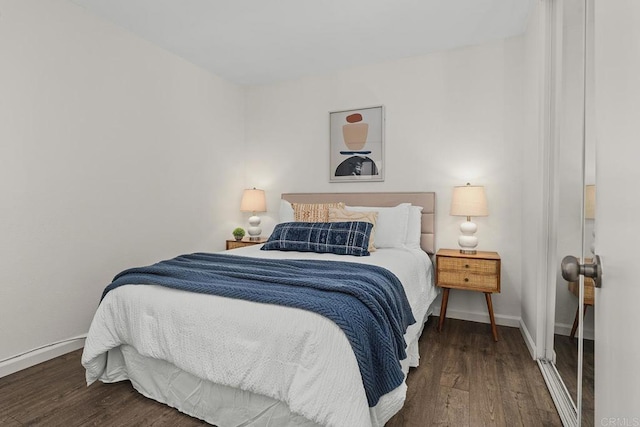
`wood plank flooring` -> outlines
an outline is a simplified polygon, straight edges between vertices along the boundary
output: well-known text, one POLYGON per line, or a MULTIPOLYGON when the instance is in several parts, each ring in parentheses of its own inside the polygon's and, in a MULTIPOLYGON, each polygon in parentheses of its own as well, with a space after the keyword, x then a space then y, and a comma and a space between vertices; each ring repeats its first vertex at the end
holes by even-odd
MULTIPOLYGON (((404 408, 387 423, 387 427, 460 426, 494 425, 499 426, 560 426, 561 423, 537 365, 530 357, 519 330, 515 328, 498 327, 500 341, 494 344, 489 325, 448 319, 441 334, 434 329, 438 319, 430 318, 420 341, 421 362, 419 367, 411 370, 407 379, 408 391, 404 408)), ((80 364, 81 349, 9 376, 0 379, 0 426, 192 426, 206 424, 136 393, 129 382, 113 384, 98 383, 86 388, 83 369, 80 364)))
POLYGON ((450 426, 562 426, 561 422, 537 365, 531 358, 519 329, 498 326, 499 342, 493 342, 490 325, 451 319, 447 319, 441 334, 435 330, 436 318, 430 318, 420 341, 420 367, 411 370, 407 379, 408 393, 404 408, 387 423, 387 427, 450 426))

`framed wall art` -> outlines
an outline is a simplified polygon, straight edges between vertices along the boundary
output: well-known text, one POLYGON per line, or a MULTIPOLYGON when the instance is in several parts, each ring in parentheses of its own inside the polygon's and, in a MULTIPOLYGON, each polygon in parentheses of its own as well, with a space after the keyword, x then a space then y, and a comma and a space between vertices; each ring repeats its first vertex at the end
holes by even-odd
POLYGON ((384 181, 384 106, 375 106, 364 108, 349 110, 330 112, 330 182, 384 181))

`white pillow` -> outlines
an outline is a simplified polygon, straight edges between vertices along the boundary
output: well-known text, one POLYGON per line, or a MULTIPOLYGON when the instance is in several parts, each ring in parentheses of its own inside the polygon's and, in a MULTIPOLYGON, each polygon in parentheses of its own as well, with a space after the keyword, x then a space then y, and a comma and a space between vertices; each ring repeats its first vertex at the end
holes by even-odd
POLYGON ((405 247, 411 249, 421 249, 420 242, 421 244, 421 231, 422 213, 423 207, 419 206, 415 206, 411 205, 409 209, 409 214, 408 221, 407 232, 405 240, 405 247))
POLYGON ((294 222, 294 211, 291 203, 283 199, 281 199, 280 207, 279 212, 279 222, 281 223, 290 222, 294 222))
POLYGON ((402 203, 395 207, 365 207, 359 206, 357 207, 345 206, 345 209, 358 212, 378 212, 378 218, 376 224, 375 244, 376 248, 403 248, 406 237, 408 224, 410 203, 402 203))

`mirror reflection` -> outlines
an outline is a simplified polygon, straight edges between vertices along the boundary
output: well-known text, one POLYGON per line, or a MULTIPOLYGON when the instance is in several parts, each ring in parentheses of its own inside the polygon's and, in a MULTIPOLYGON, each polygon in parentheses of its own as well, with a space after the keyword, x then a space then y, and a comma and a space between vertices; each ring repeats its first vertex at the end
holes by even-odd
MULTIPOLYGON (((558 134, 558 178, 557 267, 564 255, 574 255, 583 263, 591 263, 593 257, 595 229, 595 142, 592 137, 589 118, 592 113, 590 106, 591 84, 588 70, 589 64, 584 62, 589 55, 585 50, 585 15, 588 11, 585 0, 565 0, 562 4, 561 100, 560 104, 558 134)), ((558 267, 556 279, 554 343, 555 365, 576 407, 581 409, 581 425, 593 425, 593 391, 594 287, 594 280, 587 278, 583 281, 569 282, 564 280, 558 267), (579 328, 582 322, 582 373, 579 372, 579 328), (581 286, 583 286, 584 302, 580 304, 581 286)))

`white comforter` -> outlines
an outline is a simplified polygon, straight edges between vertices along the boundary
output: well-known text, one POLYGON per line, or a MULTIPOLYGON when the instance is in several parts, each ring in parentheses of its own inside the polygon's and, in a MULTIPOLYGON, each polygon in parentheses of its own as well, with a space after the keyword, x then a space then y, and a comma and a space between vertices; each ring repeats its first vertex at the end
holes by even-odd
MULTIPOLYGON (((369 408, 355 357, 347 339, 338 326, 320 315, 299 309, 187 292, 156 286, 122 286, 110 292, 98 307, 87 338, 82 359, 88 385, 97 380, 109 382, 123 378, 110 378, 105 370, 108 350, 128 343, 144 356, 167 361, 184 371, 212 382, 268 396, 287 403, 291 411, 322 425, 333 426, 381 426, 402 407, 407 389, 404 384, 383 397, 375 408, 369 408)), ((350 257, 325 254, 267 251, 259 251, 259 245, 228 251, 236 255, 275 258, 302 258, 342 260, 380 265, 392 271, 402 282, 417 322, 408 329, 406 338, 413 341, 419 334, 425 314, 436 293, 432 284, 430 260, 422 250, 380 249, 368 257, 350 257)), ((402 363, 406 374, 410 366, 417 366, 417 354, 412 354, 402 363)))

